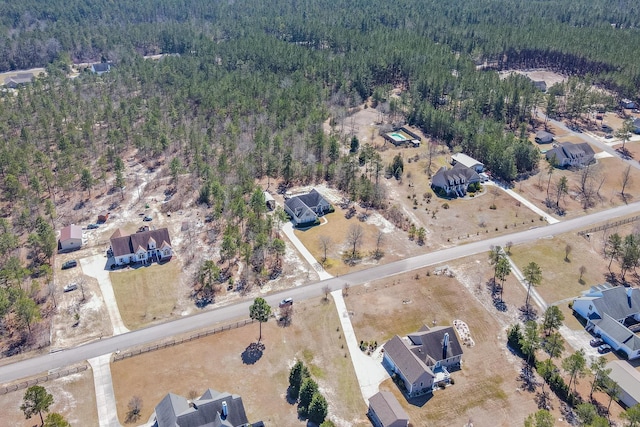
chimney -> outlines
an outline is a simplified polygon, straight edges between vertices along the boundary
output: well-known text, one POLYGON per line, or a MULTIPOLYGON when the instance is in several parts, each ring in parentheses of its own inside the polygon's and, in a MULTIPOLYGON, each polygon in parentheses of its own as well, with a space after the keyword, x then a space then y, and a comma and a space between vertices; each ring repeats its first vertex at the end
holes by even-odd
POLYGON ((228 402, 224 401, 222 403, 222 417, 224 420, 228 416, 228 412, 227 403, 228 402))
POLYGON ((447 353, 449 341, 449 334, 447 333, 444 334, 443 343, 443 354, 442 358, 443 360, 447 359, 447 353))

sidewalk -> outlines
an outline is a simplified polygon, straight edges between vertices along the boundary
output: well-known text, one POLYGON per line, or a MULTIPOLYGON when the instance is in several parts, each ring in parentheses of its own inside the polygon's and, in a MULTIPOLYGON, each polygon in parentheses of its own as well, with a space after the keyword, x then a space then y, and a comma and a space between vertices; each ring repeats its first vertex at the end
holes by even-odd
POLYGON ((111 353, 87 360, 93 369, 94 384, 99 421, 99 427, 122 427, 118 420, 117 415, 116 403, 111 374, 110 367, 111 353))
MULTIPOLYGON (((343 332, 349 351, 352 362, 360 387, 363 398, 368 404, 368 399, 379 391, 379 383, 390 377, 378 357, 371 357, 366 355, 360 350, 357 338, 353 329, 347 309, 340 289, 335 291, 331 292, 340 320, 343 332)), ((380 346, 374 354, 380 356, 380 346)))
POLYGON ((488 185, 492 185, 496 186, 504 191, 512 197, 540 216, 544 218, 544 220, 550 224, 554 224, 560 222, 560 221, 553 217, 549 214, 542 210, 519 194, 511 189, 503 187, 492 181, 489 181, 484 184, 488 185))
POLYGON ((87 275, 96 278, 98 281, 103 298, 109 314, 113 328, 113 334, 117 335, 125 333, 130 331, 125 326, 120 315, 119 310, 111 282, 109 277, 109 273, 105 268, 105 258, 101 255, 95 255, 80 260, 83 272, 87 275))
POLYGON ((284 233, 304 258, 307 262, 316 272, 321 280, 331 279, 333 276, 325 271, 323 267, 316 260, 297 237, 294 232, 293 225, 291 222, 287 222, 287 223, 283 225, 282 229, 284 233))

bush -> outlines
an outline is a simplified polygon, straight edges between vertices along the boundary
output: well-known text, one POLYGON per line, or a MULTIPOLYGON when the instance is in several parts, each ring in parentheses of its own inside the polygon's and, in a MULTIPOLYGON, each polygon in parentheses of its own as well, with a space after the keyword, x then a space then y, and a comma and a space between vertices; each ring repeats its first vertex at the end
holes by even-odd
POLYGON ((511 326, 508 332, 508 345, 513 349, 519 352, 522 352, 521 346, 521 342, 523 335, 519 324, 514 324, 516 325, 511 326))
POLYGON ((448 202, 447 204, 446 202, 442 204, 442 208, 446 210, 446 209, 450 209, 449 208, 448 202))

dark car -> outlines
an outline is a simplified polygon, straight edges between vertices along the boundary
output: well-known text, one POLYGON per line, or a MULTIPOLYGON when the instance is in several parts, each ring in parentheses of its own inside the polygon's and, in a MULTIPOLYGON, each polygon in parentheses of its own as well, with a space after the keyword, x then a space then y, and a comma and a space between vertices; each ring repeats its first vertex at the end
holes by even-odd
POLYGON ((602 339, 598 338, 595 338, 590 341, 590 345, 593 347, 597 347, 605 343, 604 342, 602 339))
POLYGON ((604 354, 609 352, 613 349, 607 344, 603 344, 598 347, 598 351, 600 354, 604 354))
POLYGON ((77 266, 77 260, 71 260, 67 261, 62 264, 62 268, 63 270, 73 268, 77 266))
POLYGON ((153 218, 149 216, 145 216, 143 219, 143 221, 147 221, 148 222, 153 220, 153 218))
POLYGON ((99 228, 99 225, 97 224, 88 224, 87 229, 95 229, 99 228))

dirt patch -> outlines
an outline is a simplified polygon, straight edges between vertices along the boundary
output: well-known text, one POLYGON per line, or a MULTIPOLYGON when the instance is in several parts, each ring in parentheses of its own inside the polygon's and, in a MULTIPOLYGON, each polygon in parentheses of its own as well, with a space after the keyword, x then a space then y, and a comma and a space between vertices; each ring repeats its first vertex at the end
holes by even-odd
POLYGON ((128 401, 136 394, 143 398, 142 420, 148 419, 157 403, 170 391, 187 397, 193 391, 200 394, 208 387, 241 395, 250 421, 263 420, 267 425, 282 426, 305 426, 305 422, 297 419, 296 407, 287 403, 285 396, 290 368, 297 358, 303 360, 310 368, 329 404, 329 417, 340 426, 370 426, 365 416, 366 409, 340 328, 338 315, 333 305, 317 299, 296 304, 292 325, 282 328, 272 320, 262 326, 264 351, 254 364, 243 364, 242 355, 248 345, 258 339, 258 325, 256 324, 218 334, 175 347, 149 353, 113 363, 111 367, 120 421, 124 419, 128 401))
MULTIPOLYGON (((99 425, 95 395, 92 370, 90 368, 85 371, 40 384, 54 397, 54 403, 50 408, 50 412, 60 413, 71 425, 78 426, 99 425)), ((41 424, 38 414, 26 421, 24 414, 19 408, 26 390, 21 390, 0 396, 0 411, 3 425, 21 427, 30 427, 41 424)))
POLYGON ((558 83, 562 83, 566 81, 567 77, 557 73, 547 70, 507 70, 499 72, 501 80, 512 74, 518 74, 523 75, 528 77, 534 81, 544 81, 548 87, 558 83))

